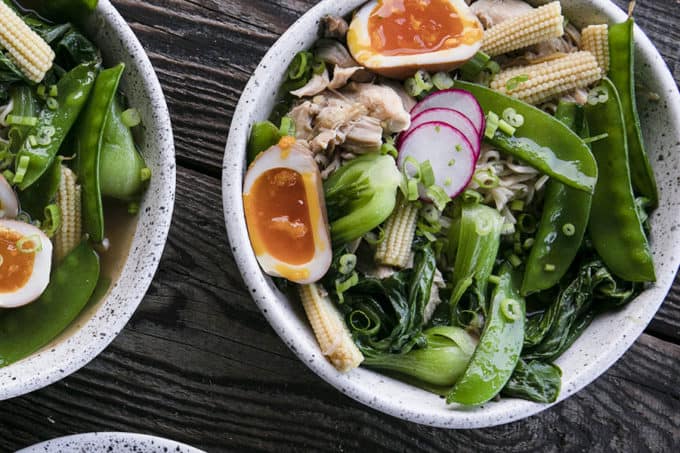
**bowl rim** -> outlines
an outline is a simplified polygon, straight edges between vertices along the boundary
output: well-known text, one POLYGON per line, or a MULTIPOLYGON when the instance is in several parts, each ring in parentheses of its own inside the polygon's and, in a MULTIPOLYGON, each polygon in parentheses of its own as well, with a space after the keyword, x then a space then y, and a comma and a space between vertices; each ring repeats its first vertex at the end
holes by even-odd
POLYGON ((101 432, 93 432, 74 434, 59 437, 37 443, 20 449, 15 453, 34 453, 52 451, 63 451, 67 449, 71 450, 77 446, 83 450, 87 447, 110 447, 112 443, 125 443, 128 448, 132 449, 143 448, 148 452, 150 444, 156 447, 153 451, 171 451, 181 453, 205 453, 204 451, 184 443, 170 439, 153 435, 129 432, 107 431, 101 432))
MULTIPOLYGON (((315 340, 309 345, 309 333, 292 325, 288 320, 287 308, 279 300, 279 295, 270 278, 262 273, 249 242, 242 204, 240 183, 243 178, 246 143, 250 126, 254 119, 255 95, 271 88, 259 81, 278 80, 270 75, 269 67, 293 59, 287 48, 302 49, 302 37, 311 27, 318 26, 320 17, 332 9, 333 0, 322 0, 303 15, 286 30, 263 57, 245 88, 234 112, 224 155, 222 178, 223 206, 226 227, 232 251, 248 291, 269 323, 286 345, 317 375, 343 393, 366 406, 405 420, 441 428, 460 429, 490 427, 515 421, 535 414, 557 404, 580 390, 600 376, 624 354, 642 333, 662 304, 675 276, 675 272, 659 275, 656 283, 642 293, 653 299, 642 315, 626 326, 619 339, 603 346, 604 352, 597 356, 569 382, 563 381, 562 389, 556 402, 545 404, 513 399, 514 405, 493 411, 493 405, 481 406, 479 411, 451 410, 444 415, 430 411, 414 410, 401 399, 393 395, 374 394, 365 384, 358 385, 354 372, 374 373, 362 368, 343 374, 338 372, 322 357, 319 361, 320 352, 315 340)), ((665 94, 672 118, 680 119, 680 95, 678 87, 661 55, 643 31, 635 24, 636 50, 654 60, 654 72, 662 88, 670 88, 665 94)), ((623 21, 628 15, 609 0, 571 0, 578 7, 588 7, 608 20, 623 21)), ((680 263, 680 228, 671 235, 674 240, 670 267, 676 271, 680 263)), ((367 0, 351 1, 354 10, 367 0)), ((372 379, 375 384, 391 379, 383 375, 383 379, 372 379)))
MULTIPOLYGON (((157 198, 164 208, 155 211, 154 224, 155 240, 145 245, 145 251, 154 258, 147 263, 145 269, 150 271, 142 284, 137 284, 133 296, 125 296, 125 303, 118 307, 116 315, 109 316, 104 324, 95 319, 97 314, 107 309, 106 302, 113 297, 114 292, 121 292, 117 284, 129 266, 129 256, 132 251, 132 244, 121 273, 111 284, 108 294, 92 317, 76 325, 76 321, 69 327, 78 326, 69 337, 61 338, 56 345, 49 344, 25 358, 6 367, 0 369, 0 401, 20 396, 42 388, 63 379, 86 365, 102 352, 117 336, 132 316, 143 299, 152 282, 166 244, 173 212, 176 181, 174 140, 169 112, 159 80, 143 47, 125 20, 108 0, 100 0, 95 13, 97 20, 103 20, 116 32, 116 36, 124 40, 126 49, 135 56, 135 62, 143 76, 142 87, 154 101, 151 110, 157 129, 170 132, 158 135, 156 148, 160 150, 163 165, 170 164, 171 171, 163 171, 163 184, 157 194, 157 198), (26 380, 21 377, 37 369, 41 370, 26 380), (71 343, 82 339, 76 349, 72 349, 71 343)), ((141 213, 136 223, 135 236, 142 224, 141 213)))

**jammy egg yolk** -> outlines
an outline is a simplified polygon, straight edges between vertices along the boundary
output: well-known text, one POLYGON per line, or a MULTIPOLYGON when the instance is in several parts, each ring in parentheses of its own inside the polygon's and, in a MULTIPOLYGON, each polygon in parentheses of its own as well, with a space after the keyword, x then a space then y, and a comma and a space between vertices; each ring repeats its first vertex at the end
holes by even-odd
POLYGON ((380 0, 369 16, 368 27, 372 48, 381 54, 389 56, 402 55, 410 55, 454 48, 462 44, 471 44, 480 40, 483 32, 477 23, 472 22, 461 16, 455 7, 449 0, 380 0))
POLYGON ((248 197, 252 204, 247 211, 248 217, 248 224, 254 227, 252 242, 255 247, 257 255, 264 251, 276 259, 292 265, 300 265, 308 262, 313 258, 315 250, 314 238, 307 200, 307 196, 302 174, 287 168, 273 168, 265 172, 255 181, 248 197))
MULTIPOLYGON (((16 243, 24 237, 20 233, 10 230, 0 228, 0 293, 9 293, 14 292, 26 285, 33 272, 35 257, 35 253, 26 253, 19 250, 16 243)), ((22 246, 27 249, 32 249, 34 244, 27 242, 22 246)))

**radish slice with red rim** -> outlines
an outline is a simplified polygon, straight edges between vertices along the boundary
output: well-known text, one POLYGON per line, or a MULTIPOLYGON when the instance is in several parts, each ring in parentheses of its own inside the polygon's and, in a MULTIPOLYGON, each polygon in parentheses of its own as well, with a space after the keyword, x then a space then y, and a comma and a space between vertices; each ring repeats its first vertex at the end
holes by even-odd
MULTIPOLYGON (((440 187, 452 198, 462 192, 468 184, 473 175, 477 159, 473 147, 461 131, 444 122, 428 122, 415 127, 403 140, 399 148, 398 165, 403 170, 407 158, 411 157, 420 164, 429 160, 435 179, 435 184, 440 187)), ((425 189, 421 184, 419 188, 420 199, 429 200, 425 193, 425 189)))
POLYGON ((444 108, 453 109, 458 111, 470 119, 478 133, 481 136, 484 126, 484 114, 480 105, 476 99, 470 92, 459 89, 448 89, 435 92, 429 95, 414 106, 410 112, 412 118, 426 110, 434 108, 444 108))
POLYGON ((476 156, 479 155, 481 144, 481 138, 474 125, 469 118, 457 110, 445 108, 431 108, 420 113, 413 117, 409 129, 400 135, 397 143, 401 144, 407 135, 418 126, 430 122, 442 122, 448 124, 462 132, 472 146, 476 156))

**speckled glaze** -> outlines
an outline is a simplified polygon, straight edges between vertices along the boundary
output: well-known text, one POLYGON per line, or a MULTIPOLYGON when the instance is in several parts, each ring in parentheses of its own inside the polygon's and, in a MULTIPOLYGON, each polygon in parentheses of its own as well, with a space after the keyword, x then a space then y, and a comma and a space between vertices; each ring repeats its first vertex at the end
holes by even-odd
POLYGON ((118 279, 113 282, 106 296, 96 304, 88 306, 73 324, 50 344, 24 360, 0 369, 0 400, 18 396, 46 386, 74 372, 89 362, 107 346, 123 328, 138 306, 150 284, 159 263, 170 225, 174 202, 175 182, 175 162, 173 138, 169 114, 159 82, 147 56, 130 28, 108 0, 100 0, 97 10, 86 26, 87 35, 101 48, 105 64, 114 64, 123 61, 127 67, 120 87, 139 111, 142 119, 142 125, 138 131, 138 146, 152 172, 151 183, 140 206, 140 213, 128 257, 118 279))
MULTIPOLYGON (((250 126, 253 122, 267 118, 272 108, 276 92, 286 68, 296 52, 311 45, 315 39, 321 17, 327 14, 348 14, 365 0, 340 1, 324 0, 297 21, 277 42, 265 56, 245 89, 234 116, 224 158, 222 181, 225 219, 233 252, 249 291, 265 316, 283 340, 299 358, 317 374, 345 394, 368 406, 394 416, 422 424, 448 428, 475 428, 503 424, 529 416, 545 409, 551 405, 507 398, 472 409, 448 406, 437 396, 369 370, 361 368, 346 374, 339 373, 324 359, 301 309, 296 301, 288 301, 259 268, 248 239, 241 198, 241 188, 245 166, 245 150, 250 126)), ((660 206, 651 217, 653 233, 652 246, 658 281, 622 310, 597 318, 587 330, 557 362, 563 372, 563 383, 558 402, 572 395, 603 373, 625 352, 642 332, 664 300, 680 262, 680 182, 677 177, 677 169, 680 165, 680 96, 676 85, 661 56, 641 30, 636 28, 636 71, 645 88, 660 95, 662 99, 657 102, 641 99, 640 112, 644 136, 660 187, 660 206)), ((578 26, 607 22, 614 23, 626 20, 626 15, 609 1, 562 0, 564 14, 578 26)))
POLYGON ((203 451, 182 443, 167 439, 153 436, 132 433, 114 432, 93 432, 62 437, 47 441, 19 450, 17 453, 48 453, 67 452, 108 453, 112 452, 123 453, 204 453, 203 451))

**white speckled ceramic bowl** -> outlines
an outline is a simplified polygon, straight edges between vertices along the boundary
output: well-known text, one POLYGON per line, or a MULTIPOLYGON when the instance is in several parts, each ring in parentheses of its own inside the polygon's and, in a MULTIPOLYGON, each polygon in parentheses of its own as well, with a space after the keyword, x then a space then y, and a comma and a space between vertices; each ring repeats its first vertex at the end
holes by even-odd
MULTIPOLYGON (((244 91, 233 118, 223 165, 223 190, 225 219, 233 252, 249 291, 265 316, 283 340, 315 373, 347 395, 373 408, 400 418, 423 424, 449 428, 471 428, 497 425, 527 417, 550 406, 517 399, 504 399, 473 409, 459 409, 447 405, 437 396, 367 369, 360 368, 346 374, 338 373, 322 356, 311 330, 297 302, 287 300, 260 269, 250 246, 241 199, 241 189, 245 165, 245 151, 250 126, 256 121, 266 119, 274 103, 276 92, 286 68, 296 52, 311 45, 317 37, 320 18, 327 14, 346 15, 365 1, 359 0, 341 2, 323 0, 300 19, 282 36, 264 57, 244 91)), ((558 401, 569 397, 602 374, 625 352, 642 332, 664 300, 680 261, 680 182, 677 177, 677 169, 680 165, 680 93, 661 56, 641 30, 636 28, 637 46, 636 53, 638 78, 650 90, 662 96, 659 102, 641 101, 640 110, 646 142, 660 187, 660 208, 652 215, 653 241, 652 246, 658 281, 622 310, 598 318, 557 362, 563 372, 563 385, 558 401)), ((564 14, 579 26, 606 21, 617 22, 624 21, 627 15, 607 0, 562 0, 564 14)))
POLYGON ((62 437, 50 440, 20 450, 16 453, 44 453, 67 452, 106 453, 112 452, 121 453, 206 453, 201 450, 179 442, 163 438, 141 434, 118 432, 93 432, 62 437))
POLYGON ((170 225, 174 202, 175 180, 175 161, 172 129, 164 96, 155 73, 143 48, 123 18, 107 0, 100 0, 98 8, 86 25, 87 35, 101 48, 105 64, 111 65, 122 61, 127 65, 121 85, 122 90, 140 112, 143 124, 136 129, 138 146, 152 172, 151 183, 143 199, 127 259, 119 265, 120 274, 112 283, 107 294, 97 303, 88 305, 73 324, 49 345, 27 358, 0 370, 0 400, 18 396, 46 386, 74 372, 89 362, 107 346, 123 328, 138 306, 150 284, 159 263, 170 225))

